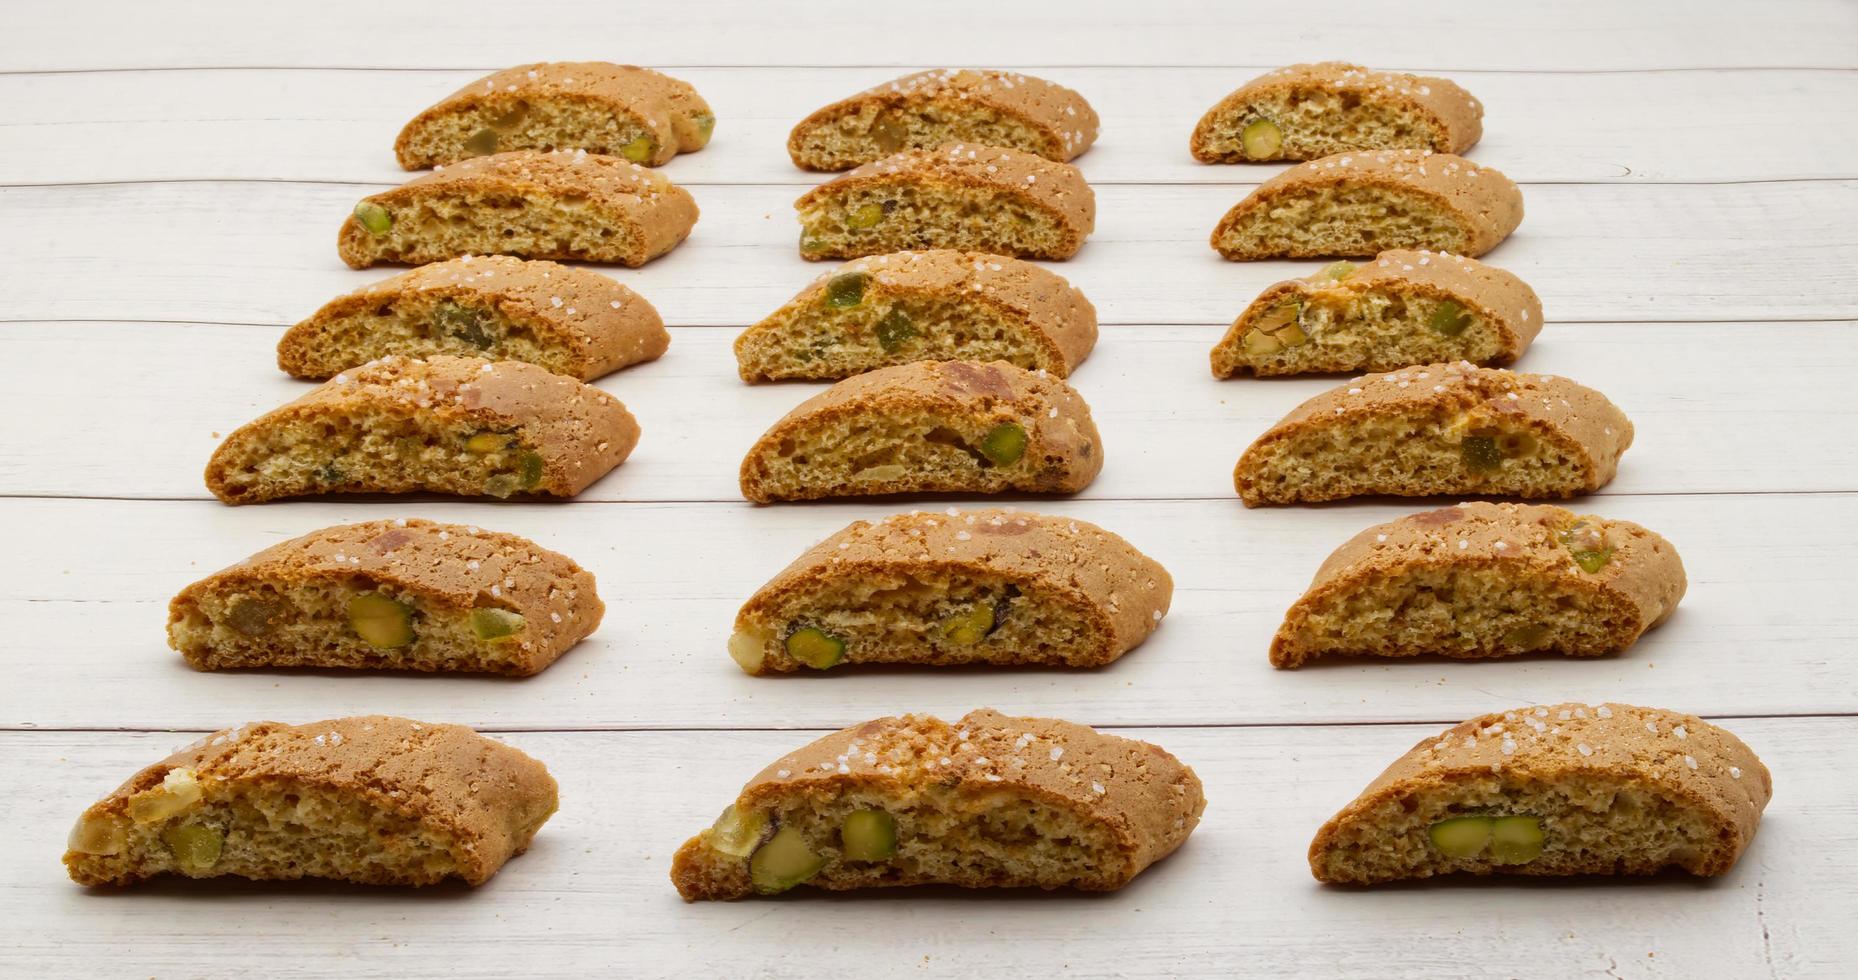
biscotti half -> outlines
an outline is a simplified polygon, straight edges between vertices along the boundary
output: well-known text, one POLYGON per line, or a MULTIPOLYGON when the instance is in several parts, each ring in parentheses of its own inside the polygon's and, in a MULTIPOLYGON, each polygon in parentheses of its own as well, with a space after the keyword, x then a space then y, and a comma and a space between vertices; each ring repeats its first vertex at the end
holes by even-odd
POLYGON ((396 140, 395 153, 403 169, 415 170, 453 164, 464 159, 517 150, 582 150, 652 166, 662 165, 680 153, 696 152, 708 143, 716 120, 708 105, 690 84, 646 68, 602 62, 550 62, 516 66, 473 81, 408 121, 396 140))
POLYGON ((206 469, 206 485, 223 501, 236 505, 311 494, 432 492, 504 498, 520 493, 567 497, 577 494, 627 458, 639 438, 639 427, 624 405, 604 391, 528 363, 439 356, 422 360, 391 357, 339 374, 305 395, 235 430, 216 450, 206 469))
POLYGON ((1065 163, 1087 150, 1097 137, 1100 120, 1088 102, 1074 90, 1038 78, 999 70, 939 69, 906 75, 815 111, 792 129, 787 148, 796 166, 809 170, 840 171, 874 161, 904 149, 932 148, 952 141, 1008 148, 1065 163))
POLYGON ((636 363, 657 359, 668 347, 670 338, 656 309, 629 288, 588 269, 503 256, 468 256, 414 269, 338 297, 284 333, 278 345, 278 367, 294 376, 321 380, 381 357, 451 355, 522 361, 586 381, 636 363))
POLYGON ((518 536, 413 518, 329 527, 279 544, 184 588, 169 604, 168 641, 196 669, 299 667, 495 673, 522 676, 538 673, 599 626, 604 610, 592 575, 567 557, 518 536))
POLYGON ((1360 265, 1341 261, 1305 278, 1282 281, 1264 290, 1235 321, 1211 353, 1212 370, 1216 377, 1228 378, 1249 371, 1259 376, 1358 371, 1385 371, 1413 365, 1456 360, 1485 365, 1514 363, 1543 326, 1541 304, 1533 290, 1515 275, 1463 256, 1419 250, 1392 250, 1360 265))
POLYGON ((1567 703, 1486 714, 1419 742, 1322 827, 1309 848, 1313 876, 1324 882, 1366 884, 1452 874, 1579 875, 1649 875, 1671 867, 1704 877, 1726 874, 1750 844, 1772 792, 1770 773, 1747 746, 1732 734, 1693 715, 1632 705, 1567 703))
POLYGON ((926 360, 1004 361, 1065 378, 1089 353, 1097 338, 1096 311, 1083 294, 1061 277, 1034 264, 1003 256, 946 250, 903 252, 857 259, 820 278, 777 311, 741 333, 734 346, 741 378, 750 382, 786 379, 834 380, 886 366, 926 360))
POLYGON ((1524 217, 1521 191, 1500 172, 1452 155, 1414 149, 1336 154, 1292 167, 1263 184, 1225 214, 1212 233, 1211 246, 1229 260, 1372 256, 1388 248, 1425 249, 1477 257, 1489 251, 1514 231, 1524 217))
POLYGON ((1115 890, 1178 848, 1195 829, 1206 800, 1194 771, 1160 747, 1059 720, 1010 716, 982 708, 951 724, 926 716, 884 717, 826 736, 778 760, 753 778, 711 827, 686 842, 672 860, 671 879, 687 902, 778 894, 800 885, 833 891, 932 884, 972 888, 1115 890))
POLYGON ((515 151, 465 160, 360 201, 338 231, 338 253, 350 267, 359 269, 382 263, 418 265, 477 254, 503 254, 526 258, 613 263, 636 267, 670 251, 688 236, 698 217, 697 204, 688 192, 641 165, 620 158, 575 151, 515 151))
POLYGON ((82 885, 126 885, 163 875, 283 880, 322 878, 372 885, 430 885, 455 877, 475 886, 486 881, 510 858, 525 851, 536 832, 557 808, 557 785, 543 765, 520 751, 456 725, 437 725, 384 716, 361 716, 294 726, 261 721, 214 733, 141 771, 83 813, 71 833, 64 861, 71 878, 82 885))
POLYGON ((1086 522, 1013 510, 945 511, 899 514, 874 522, 857 521, 807 551, 754 594, 738 613, 728 652, 750 674, 785 673, 869 662, 948 666, 977 664, 1089 667, 1105 665, 1146 640, 1168 611, 1174 584, 1166 569, 1118 536, 1086 522))
POLYGON ((1633 424, 1604 395, 1565 378, 1482 368, 1464 362, 1421 366, 1354 379, 1302 403, 1251 444, 1235 467, 1235 488, 1247 506, 1332 500, 1371 494, 1402 496, 1472 495, 1559 499, 1597 490, 1615 476, 1619 458, 1632 442, 1633 424))
POLYGON ((866 165, 816 187, 795 202, 801 224, 800 253, 805 259, 851 258, 909 249, 936 248, 959 249, 1039 259, 1067 259, 1076 253, 1094 227, 1095 195, 1076 167, 1019 151, 973 143, 948 143, 932 149, 906 150, 866 165))
POLYGON ((740 469, 743 496, 755 502, 918 492, 1078 492, 1090 483, 1102 466, 1101 440, 1083 398, 1061 380, 1004 363, 949 361, 907 363, 854 376, 803 402, 771 427, 750 449, 740 469))
POLYGON ((1557 506, 1472 502, 1416 514, 1366 529, 1336 550, 1321 566, 1308 590, 1289 610, 1269 649, 1272 665, 1290 669, 1321 656, 1492 658, 1529 654, 1596 656, 1622 651, 1671 615, 1687 589, 1684 567, 1675 548, 1661 536, 1634 523, 1574 513, 1557 506))
POLYGON ((1348 151, 1410 149, 1461 154, 1481 139, 1482 104, 1457 84, 1442 78, 1372 70, 1342 61, 1290 65, 1249 81, 1208 110, 1194 129, 1189 146, 1194 157, 1204 163, 1305 161, 1348 151))

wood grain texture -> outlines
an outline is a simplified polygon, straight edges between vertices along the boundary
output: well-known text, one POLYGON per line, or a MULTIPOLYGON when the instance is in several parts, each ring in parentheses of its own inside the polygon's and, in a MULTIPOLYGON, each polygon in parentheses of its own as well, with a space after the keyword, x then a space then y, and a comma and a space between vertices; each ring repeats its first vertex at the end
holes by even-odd
MULTIPOLYGON (((386 183, 405 179, 390 153, 394 135, 417 111, 484 73, 472 70, 417 70, 225 69, 0 75, 0 172, 11 183, 234 179, 386 183)), ((1797 70, 1586 73, 1519 71, 1453 72, 1452 77, 1490 106, 1483 140, 1467 155, 1521 182, 1703 182, 1858 177, 1858 130, 1824 126, 1829 107, 1858 103, 1858 73, 1797 70), (1710 105, 1708 119, 1698 119, 1697 104, 1710 105)), ((1204 166, 1189 157, 1186 138, 1202 112, 1243 82, 1275 65, 1169 69, 1081 67, 1022 69, 1079 90, 1102 116, 1106 140, 1075 161, 1092 183, 1257 183, 1281 166, 1204 166)), ((713 106, 720 123, 708 149, 674 159, 662 172, 688 187, 735 183, 794 185, 796 195, 824 177, 796 169, 784 149, 790 128, 813 110, 921 66, 901 67, 677 69, 713 106)))
MULTIPOLYGON (((65 881, 55 856, 76 813, 130 772, 191 737, 178 734, 21 733, 9 737, 9 755, 38 778, 17 787, 10 812, 16 830, 0 858, 12 951, 40 977, 247 975, 288 978, 367 973, 487 978, 534 974, 657 977, 1007 976, 1105 978, 1139 976, 1518 977, 1839 977, 1858 955, 1858 938, 1837 913, 1858 901, 1858 839, 1850 784, 1826 778, 1826 759, 1842 754, 1858 733, 1854 719, 1724 719, 1776 772, 1776 795, 1758 835, 1732 874, 1708 882, 1674 876, 1632 881, 1442 883, 1368 891, 1319 886, 1310 878, 1303 852, 1316 827, 1406 747, 1443 726, 1123 730, 1162 744, 1198 770, 1209 801, 1202 824, 1182 849, 1115 894, 958 893, 939 889, 844 897, 796 892, 780 900, 684 905, 666 879, 670 852, 715 815, 759 767, 813 736, 799 732, 574 734, 522 733, 506 740, 546 762, 561 782, 562 809, 524 854, 480 890, 379 891, 327 885, 167 881, 127 892, 85 891, 65 881)), ((1001 709, 1020 712, 1037 706, 998 698, 1001 709)))
MULTIPOLYGON (((344 268, 335 253, 336 228, 373 185, 203 183, 0 188, 0 266, 10 270, 5 320, 109 319, 289 324, 332 296, 384 275, 344 268)), ((1858 180, 1712 185, 1532 185, 1524 188, 1527 214, 1519 231, 1484 259, 1518 274, 1538 290, 1550 321, 1759 321, 1858 317, 1858 292, 1847 288, 1858 254, 1847 216, 1858 209, 1858 180)), ((1230 184, 1097 187, 1098 227, 1076 258, 1051 266, 1088 295, 1108 324, 1226 323, 1267 284, 1310 271, 1310 262, 1225 262, 1206 243, 1214 224, 1249 188, 1230 184)), ((745 325, 776 308, 824 268, 799 258, 792 185, 733 185, 695 188, 702 215, 689 241, 640 270, 601 267, 652 301, 671 325, 745 325)))

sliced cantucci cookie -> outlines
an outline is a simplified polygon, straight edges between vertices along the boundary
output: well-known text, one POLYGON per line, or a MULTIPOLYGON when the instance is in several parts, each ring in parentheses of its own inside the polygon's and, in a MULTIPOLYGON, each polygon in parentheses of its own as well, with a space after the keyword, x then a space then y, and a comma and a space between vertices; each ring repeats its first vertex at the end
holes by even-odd
POLYGON ((1336 154, 1290 168, 1264 183, 1226 213, 1212 232, 1211 246, 1229 260, 1241 261, 1278 258, 1367 257, 1392 248, 1440 251, 1477 257, 1491 250, 1517 228, 1523 217, 1522 192, 1504 174, 1452 155, 1415 150, 1385 150, 1336 154))
POLYGON ((805 259, 851 258, 909 249, 936 248, 968 250, 1039 259, 1068 259, 1077 252, 1094 227, 1095 195, 1076 167, 1027 153, 976 143, 948 143, 932 149, 905 150, 861 167, 816 187, 795 202, 801 224, 800 253, 805 259))
POLYGON ((494 673, 521 676, 539 673, 596 628, 605 613, 591 574, 566 557, 518 536, 413 518, 330 527, 278 544, 187 587, 169 603, 168 642, 196 669, 299 667, 494 673))
POLYGON ((1302 403, 1251 444, 1235 467, 1235 487, 1246 506, 1323 501, 1377 494, 1399 496, 1479 495, 1563 499, 1596 490, 1614 478, 1619 458, 1633 441, 1633 424, 1603 394, 1561 377, 1482 368, 1461 362, 1426 365, 1354 379, 1302 403))
POLYGON ((334 299, 283 334, 278 346, 279 368, 293 376, 321 380, 383 357, 453 355, 524 361, 586 382, 632 364, 657 359, 667 350, 670 338, 656 309, 629 288, 588 269, 503 256, 468 256, 413 269, 334 299))
POLYGON ((1003 256, 947 250, 901 252, 857 259, 820 278, 783 307, 739 335, 734 347, 741 376, 747 382, 788 379, 835 380, 881 367, 925 360, 1003 361, 1065 377, 1089 354, 1097 338, 1096 311, 1085 296, 1061 277, 1034 264, 1003 256))
POLYGON ((397 188, 364 198, 340 227, 337 251, 350 267, 360 269, 383 263, 418 265, 471 255, 500 254, 525 258, 615 263, 636 267, 670 251, 688 236, 698 217, 697 204, 688 192, 643 166, 619 158, 566 150, 553 152, 517 151, 469 159, 414 179, 397 188))
POLYGON ((1308 849, 1312 873, 1323 882, 1369 884, 1453 874, 1586 875, 1648 875, 1673 867, 1695 875, 1716 876, 1729 872, 1753 838, 1772 789, 1770 772, 1736 736, 1693 715, 1632 705, 1568 703, 1487 714, 1420 741, 1323 826, 1308 849))
POLYGON ((229 504, 255 503, 285 497, 332 493, 399 493, 419 491, 502 498, 521 493, 566 497, 576 495, 627 458, 639 438, 639 427, 624 405, 602 390, 523 362, 437 356, 423 360, 389 357, 340 374, 310 392, 234 431, 216 450, 206 470, 207 486, 229 504))
POLYGON ((1372 70, 1345 62, 1295 64, 1252 79, 1208 110, 1194 129, 1190 143, 1192 155, 1203 163, 1306 161, 1349 151, 1408 149, 1461 154, 1481 139, 1483 106, 1459 85, 1442 78, 1372 70))
POLYGON ((602 62, 554 62, 522 65, 494 73, 465 86, 408 121, 395 142, 396 157, 406 171, 454 164, 465 159, 517 150, 582 150, 656 167, 680 154, 698 151, 708 143, 716 120, 708 105, 690 84, 646 68, 602 62))
POLYGON ((1461 360, 1481 365, 1514 363, 1543 326, 1541 304, 1531 287, 1510 273, 1463 256, 1426 251, 1392 250, 1360 265, 1340 261, 1310 276, 1278 282, 1261 293, 1235 321, 1211 353, 1212 370, 1216 377, 1229 378, 1249 371, 1259 376, 1358 371, 1389 371, 1409 365, 1461 360))
POLYGON ((739 471, 742 493, 755 502, 920 492, 1025 492, 1074 493, 1088 485, 1102 467, 1101 441, 1085 401, 1062 380, 1002 362, 941 361, 898 365, 854 376, 801 403, 767 431, 748 452, 739 471))
POLYGON ((1660 535, 1630 522, 1576 514, 1557 506, 1473 502, 1421 513, 1366 529, 1338 549, 1323 563, 1306 593, 1290 608, 1269 649, 1273 666, 1290 669, 1322 656, 1496 658, 1529 653, 1595 657, 1620 651, 1669 617, 1686 591, 1685 570, 1676 549, 1660 535))
POLYGON ((963 142, 1008 148, 1065 163, 1086 151, 1097 137, 1100 120, 1088 102, 1074 90, 1042 79, 999 70, 941 69, 906 75, 815 111, 795 127, 788 140, 788 152, 798 168, 837 172, 877 160, 902 150, 963 142))
POLYGON ((883 717, 827 736, 784 756, 754 777, 711 827, 685 843, 674 856, 670 878, 687 902, 773 895, 801 885, 832 891, 937 884, 971 888, 1116 890, 1179 847, 1196 827, 1206 800, 1194 771, 1157 745, 1109 735, 1061 720, 1010 716, 982 708, 951 724, 926 716, 883 717))
POLYGON ((128 885, 166 874, 192 878, 235 877, 259 880, 331 879, 371 885, 431 885, 454 877, 476 886, 490 879, 509 858, 522 853, 557 807, 557 785, 543 764, 520 751, 460 726, 427 724, 389 716, 361 716, 294 726, 261 721, 214 733, 141 771, 83 813, 71 833, 64 861, 71 879, 83 885, 128 885))
POLYGON ((861 663, 901 663, 934 666, 978 664, 1092 667, 1108 664, 1147 639, 1168 611, 1174 584, 1165 568, 1116 535, 1083 521, 1011 510, 949 510, 945 512, 898 514, 875 523, 857 521, 804 553, 751 597, 738 614, 729 647, 730 656, 749 674, 787 673, 861 663))

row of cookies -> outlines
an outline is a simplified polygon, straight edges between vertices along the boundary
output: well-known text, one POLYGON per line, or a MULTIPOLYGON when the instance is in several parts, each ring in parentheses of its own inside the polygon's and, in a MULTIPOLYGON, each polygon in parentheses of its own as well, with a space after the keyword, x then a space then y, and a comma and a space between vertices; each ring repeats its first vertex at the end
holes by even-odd
MULTIPOLYGON (((951 723, 923 716, 882 717, 819 739, 767 765, 708 828, 676 849, 669 876, 686 901, 775 895, 800 886, 844 890, 929 884, 1113 891, 1177 849, 1195 831, 1207 802, 1197 774, 1160 746, 1053 719, 1014 717, 983 708, 951 723)), ((138 772, 79 816, 63 859, 74 882, 124 886, 162 875, 283 880, 322 878, 381 885, 427 885, 453 878, 480 885, 525 849, 560 806, 556 782, 541 762, 469 728, 366 715, 296 726, 259 722, 215 732, 138 772)), ((1736 736, 1693 715, 1619 704, 1536 705, 1474 718, 1421 741, 1318 830, 1309 848, 1309 868, 1320 882, 1369 884, 1455 874, 1593 875, 1648 874, 1672 868, 1700 875, 1724 875, 1748 847, 1773 788, 1768 770, 1736 736)))

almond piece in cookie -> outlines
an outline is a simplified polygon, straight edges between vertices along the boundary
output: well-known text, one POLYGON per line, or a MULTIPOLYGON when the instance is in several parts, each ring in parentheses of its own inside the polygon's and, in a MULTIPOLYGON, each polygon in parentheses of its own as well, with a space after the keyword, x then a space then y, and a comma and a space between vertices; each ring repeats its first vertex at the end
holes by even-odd
POLYGON ((647 68, 601 62, 551 62, 516 66, 474 81, 419 114, 401 130, 394 149, 400 164, 406 170, 424 169, 496 153, 523 150, 581 150, 651 166, 663 165, 679 153, 696 152, 708 143, 716 120, 708 105, 689 84, 647 68))
POLYGON ((1446 875, 1650 875, 1671 867, 1702 877, 1728 874, 1752 840, 1772 791, 1770 773, 1736 736, 1693 715, 1632 705, 1566 703, 1487 714, 1420 741, 1319 830, 1309 849, 1310 868, 1318 881, 1369 884, 1446 875))
POLYGON ((1246 506, 1323 501, 1375 494, 1396 496, 1485 495, 1530 498, 1566 498, 1596 490, 1614 478, 1619 458, 1633 441, 1633 424, 1604 395, 1565 378, 1477 367, 1461 362, 1420 366, 1354 379, 1301 404, 1250 445, 1234 468, 1235 487, 1246 506))
POLYGON ((1086 100, 1074 90, 1038 78, 999 70, 942 69, 925 71, 901 77, 815 111, 793 129, 787 147, 796 166, 809 170, 840 171, 874 161, 905 149, 932 148, 945 143, 962 142, 1007 148, 1065 163, 1087 150, 1098 134, 1098 116, 1086 100))
POLYGON ((1325 560, 1308 590, 1289 610, 1269 650, 1272 665, 1290 669, 1322 656, 1494 658, 1530 653, 1596 657, 1621 651, 1671 615, 1686 590, 1686 574, 1676 549, 1662 537, 1634 523, 1575 514, 1557 506, 1474 502, 1417 514, 1364 530, 1325 560))
POLYGON ((1076 253, 1094 227, 1095 195, 1076 167, 1018 151, 975 143, 948 143, 932 149, 906 150, 858 168, 813 189, 795 202, 801 224, 800 253, 805 259, 851 258, 910 249, 940 248, 976 251, 1036 259, 1067 259, 1076 253))
POLYGON ((276 545, 187 587, 169 603, 168 643, 196 669, 301 667, 495 673, 522 676, 538 673, 599 626, 604 610, 592 576, 570 559, 518 536, 416 519, 398 519, 329 527, 276 545))
POLYGON ((1194 129, 1190 144, 1193 157, 1204 163, 1304 161, 1351 151, 1410 149, 1461 154, 1481 139, 1483 106, 1459 85, 1442 78, 1372 70, 1344 62, 1294 64, 1251 80, 1208 110, 1194 129))
POLYGON ((980 664, 1094 667, 1109 663, 1148 638, 1168 611, 1173 585, 1167 570, 1123 539, 1086 522, 1020 511, 986 510, 900 514, 875 522, 857 521, 804 553, 751 597, 738 614, 729 654, 749 674, 784 673, 862 663, 900 663, 931 666, 980 664))
POLYGON ((527 363, 437 356, 423 360, 391 357, 340 374, 305 395, 235 430, 216 450, 206 470, 206 485, 223 501, 233 504, 254 503, 285 497, 334 493, 401 493, 419 491, 502 498, 521 493, 566 497, 576 495, 627 458, 639 438, 639 427, 624 405, 604 391, 527 363))
POLYGON ((670 338, 656 309, 630 289, 592 270, 542 261, 527 261, 505 256, 469 256, 411 270, 336 298, 286 332, 278 344, 279 368, 294 376, 322 380, 382 357, 452 355, 524 361, 586 382, 635 363, 657 359, 668 347, 670 338))
POLYGON ((516 151, 465 160, 360 201, 338 231, 338 252, 350 267, 360 269, 379 264, 419 265, 472 255, 499 254, 535 259, 613 263, 637 267, 672 250, 689 235, 699 215, 696 203, 688 192, 643 166, 619 158, 574 151, 516 151))
POLYGON ((1361 264, 1338 262, 1311 276, 1275 283, 1250 304, 1211 352, 1212 370, 1216 377, 1229 378, 1249 371, 1259 376, 1391 370, 1413 365, 1456 360, 1489 366, 1514 362, 1542 328, 1542 306, 1533 290, 1513 274, 1466 257, 1426 251, 1394 250, 1361 264))
POLYGON ((1088 485, 1102 467, 1101 441, 1084 400, 1063 381, 1002 362, 941 361, 904 364, 854 376, 801 403, 766 432, 749 451, 740 469, 743 496, 755 502, 919 492, 997 493, 1007 491, 1074 493, 1088 485))
POLYGON ((1415 150, 1384 150, 1336 154, 1290 168, 1260 186, 1226 213, 1212 232, 1211 246, 1228 260, 1372 256, 1386 249, 1425 249, 1477 257, 1491 250, 1517 228, 1524 216, 1521 190, 1503 174, 1452 155, 1415 150))
POLYGON ((756 776, 711 827, 685 843, 672 860, 671 879, 687 902, 773 895, 801 886, 832 890, 941 884, 961 887, 1116 890, 1179 847, 1195 829, 1206 800, 1194 771, 1157 745, 1109 735, 1061 720, 1010 716, 982 708, 951 724, 926 716, 883 717, 824 737, 778 760, 756 776))
POLYGON ((140 772, 84 812, 71 832, 64 862, 71 878, 82 885, 128 885, 159 876, 234 877, 258 880, 330 879, 370 885, 428 885, 455 878, 480 886, 510 858, 523 852, 557 807, 557 785, 542 763, 513 748, 457 725, 437 725, 384 716, 361 716, 294 726, 261 721, 214 733, 140 772))
POLYGON ((740 373, 745 382, 785 379, 836 380, 884 366, 927 360, 1002 361, 1064 377, 1088 355, 1098 336, 1095 309, 1084 296, 1061 277, 1034 264, 1003 256, 944 250, 894 253, 855 260, 820 278, 775 313, 744 331, 734 343, 740 373))

